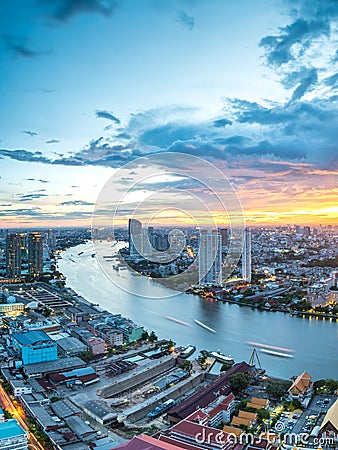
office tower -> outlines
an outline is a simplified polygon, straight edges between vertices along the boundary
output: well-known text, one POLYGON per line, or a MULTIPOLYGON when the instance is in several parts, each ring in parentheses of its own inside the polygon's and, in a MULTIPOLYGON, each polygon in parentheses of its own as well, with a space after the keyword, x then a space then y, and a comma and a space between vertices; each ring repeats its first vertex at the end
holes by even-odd
POLYGON ((303 235, 305 238, 309 237, 310 233, 310 227, 308 226, 304 226, 303 231, 303 235))
POLYGON ((156 233, 154 237, 154 247, 159 251, 164 251, 168 250, 170 246, 169 244, 168 235, 166 234, 156 233))
POLYGON ((149 226, 148 229, 148 238, 151 246, 154 247, 155 247, 155 239, 154 228, 153 226, 149 226))
POLYGON ((28 236, 28 259, 29 275, 33 278, 39 278, 43 271, 43 240, 41 232, 31 232, 28 236))
POLYGON ((6 273, 8 277, 13 278, 21 276, 21 241, 20 234, 15 233, 7 235, 6 240, 6 273))
POLYGON ((129 252, 130 256, 137 256, 140 254, 142 245, 142 224, 139 220, 135 219, 129 219, 128 225, 129 241, 129 252))
POLYGON ((55 249, 56 245, 56 239, 55 235, 53 231, 53 229, 49 228, 51 229, 48 229, 46 237, 46 243, 49 251, 53 251, 55 249))
POLYGON ((223 248, 227 246, 228 244, 229 236, 229 232, 228 228, 221 228, 220 227, 219 232, 221 236, 221 244, 223 248))
POLYGON ((152 247, 149 236, 149 229, 143 228, 142 231, 142 246, 141 248, 142 256, 147 257, 151 255, 152 251, 152 247))
POLYGON ((243 254, 242 252, 242 277, 245 281, 250 282, 251 282, 251 232, 249 228, 246 228, 244 231, 243 254))
POLYGON ((0 448, 3 450, 28 450, 28 436, 25 430, 21 427, 16 419, 10 419, 0 423, 0 448))
POLYGON ((200 232, 199 253, 198 258, 199 280, 200 284, 215 284, 220 285, 222 282, 222 260, 221 237, 217 230, 201 230, 200 232))

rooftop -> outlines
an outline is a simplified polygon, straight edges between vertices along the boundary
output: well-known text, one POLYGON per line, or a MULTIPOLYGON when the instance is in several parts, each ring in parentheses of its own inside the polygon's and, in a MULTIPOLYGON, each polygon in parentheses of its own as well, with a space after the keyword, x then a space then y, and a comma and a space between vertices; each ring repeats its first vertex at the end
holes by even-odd
POLYGON ((33 330, 35 331, 30 331, 22 333, 13 333, 12 337, 22 345, 32 345, 36 344, 40 342, 49 342, 52 340, 51 339, 44 331, 40 330, 33 330))
POLYGON ((84 361, 78 357, 69 357, 67 358, 60 358, 57 360, 51 361, 32 364, 26 365, 24 367, 25 371, 28 375, 32 375, 38 373, 47 373, 60 372, 64 370, 77 368, 82 367, 86 365, 84 361))
POLYGON ((27 433, 23 430, 19 424, 16 419, 12 419, 0 423, 0 439, 5 439, 17 436, 25 436, 26 434, 27 433))

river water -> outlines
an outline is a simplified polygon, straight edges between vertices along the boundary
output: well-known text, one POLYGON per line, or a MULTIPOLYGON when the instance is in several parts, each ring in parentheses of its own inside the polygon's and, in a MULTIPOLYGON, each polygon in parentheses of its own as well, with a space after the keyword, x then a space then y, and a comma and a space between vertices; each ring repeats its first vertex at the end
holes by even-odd
MULTIPOLYGON (((115 283, 110 280, 103 271, 96 258, 91 256, 95 251, 92 242, 65 250, 58 262, 60 271, 67 277, 67 285, 91 302, 97 304, 113 313, 119 313, 142 325, 149 331, 154 330, 160 338, 170 338, 180 345, 194 344, 198 349, 219 350, 226 354, 231 354, 236 361, 249 360, 253 346, 247 342, 253 342, 291 349, 292 358, 284 358, 262 352, 262 347, 257 347, 261 363, 270 375, 285 378, 300 374, 305 369, 314 379, 325 378, 338 378, 338 323, 330 320, 301 318, 282 313, 263 311, 237 305, 202 299, 197 296, 183 293, 167 298, 168 290, 147 278, 139 276, 132 276, 128 270, 112 271, 115 283), (125 289, 120 289, 116 284, 123 285, 125 289), (129 293, 126 289, 139 294, 129 293), (199 325, 196 320, 207 327, 199 325)), ((107 250, 107 255, 112 253, 111 244, 101 243, 107 250)))

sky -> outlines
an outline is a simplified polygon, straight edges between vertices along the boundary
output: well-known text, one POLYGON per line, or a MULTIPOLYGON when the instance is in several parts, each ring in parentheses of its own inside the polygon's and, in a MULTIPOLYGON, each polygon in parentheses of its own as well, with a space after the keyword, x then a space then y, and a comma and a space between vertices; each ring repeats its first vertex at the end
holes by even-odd
POLYGON ((189 208, 189 194, 206 205, 218 224, 226 220, 215 197, 226 196, 230 185, 241 203, 246 223, 253 225, 318 224, 338 223, 338 94, 338 0, 53 0, 1 0, 0 5, 0 88, 1 98, 0 121, 0 227, 90 226, 93 209, 110 220, 114 201, 108 206, 100 204, 102 193, 113 176, 114 200, 127 192, 119 218, 122 224, 137 208, 146 210, 152 217, 159 213, 168 221, 180 209, 178 222, 194 223, 194 216, 199 214, 197 203, 189 208), (154 154, 163 155, 163 160, 149 160, 150 174, 157 174, 155 181, 144 184, 137 176, 138 158, 154 154), (202 175, 203 159, 217 167, 229 180, 226 189, 202 175), (201 167, 196 168, 195 157, 201 158, 201 167), (186 155, 190 155, 192 163, 186 167, 186 155), (133 171, 124 165, 134 163, 133 171))

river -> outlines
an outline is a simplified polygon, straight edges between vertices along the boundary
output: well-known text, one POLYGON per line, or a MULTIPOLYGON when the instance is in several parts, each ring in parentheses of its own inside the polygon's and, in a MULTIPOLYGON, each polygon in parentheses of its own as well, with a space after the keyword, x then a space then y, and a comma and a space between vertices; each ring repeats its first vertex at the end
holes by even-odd
MULTIPOLYGON (((91 256, 95 252, 92 242, 63 251, 62 259, 58 260, 59 269, 67 278, 67 287, 71 288, 91 302, 97 304, 113 313, 119 313, 142 325, 149 331, 154 330, 160 338, 170 338, 180 345, 194 344, 198 349, 220 350, 224 353, 232 355, 236 361, 249 360, 253 346, 247 342, 256 342, 291 349, 293 358, 284 358, 262 352, 257 346, 260 362, 270 375, 285 378, 297 375, 306 370, 314 379, 325 378, 338 378, 338 329, 337 322, 313 318, 301 318, 278 312, 261 311, 253 308, 204 299, 197 296, 184 293, 167 298, 167 289, 145 277, 131 275, 128 270, 112 271, 112 275, 117 283, 140 295, 132 294, 118 287, 105 275, 96 258, 91 256), (195 320, 199 321, 211 329, 200 326, 195 320)), ((107 250, 108 254, 112 253, 111 244, 101 243, 107 250)))

